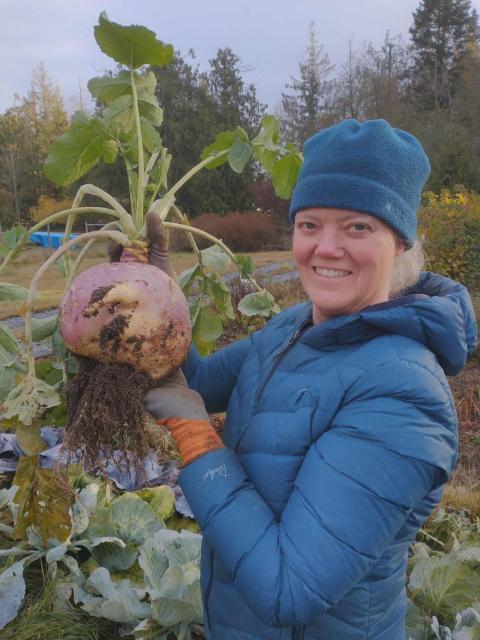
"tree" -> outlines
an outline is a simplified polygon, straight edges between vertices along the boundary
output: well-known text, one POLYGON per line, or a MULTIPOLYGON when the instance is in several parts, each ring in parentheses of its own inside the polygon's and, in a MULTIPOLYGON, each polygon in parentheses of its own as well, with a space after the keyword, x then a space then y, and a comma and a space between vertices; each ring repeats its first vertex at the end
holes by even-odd
POLYGON ((409 30, 412 42, 413 52, 412 78, 414 94, 421 110, 429 110, 443 108, 451 109, 452 102, 459 85, 461 73, 470 42, 479 42, 478 12, 472 10, 470 0, 421 0, 420 5, 413 15, 413 24, 409 30))
POLYGON ((20 117, 18 108, 11 108, 4 113, 0 118, 0 183, 2 183, 2 219, 4 223, 11 222, 13 217, 10 210, 13 208, 15 221, 19 224, 21 220, 21 212, 19 198, 19 187, 21 167, 20 162, 21 151, 25 146, 25 139, 22 122, 20 117))
MULTIPOLYGON (((161 131, 164 144, 173 156, 170 178, 172 183, 198 162, 203 149, 212 142, 216 134, 227 129, 234 129, 238 126, 245 128, 250 136, 257 127, 266 108, 257 100, 255 87, 244 83, 241 73, 241 60, 228 48, 218 50, 217 54, 210 62, 210 70, 200 74, 198 67, 188 64, 177 52, 172 63, 164 68, 156 70, 158 99, 166 114, 161 131)), ((222 212, 249 209, 253 198, 246 187, 252 179, 252 169, 247 169, 241 174, 235 174, 227 167, 220 167, 211 171, 204 171, 194 178, 179 192, 177 203, 188 214, 194 216, 204 212, 222 212)))
POLYGON ((286 85, 286 89, 292 89, 294 94, 282 93, 282 103, 284 114, 283 122, 285 138, 301 146, 305 140, 321 128, 325 123, 325 116, 328 116, 331 106, 333 83, 329 77, 334 68, 327 55, 319 44, 314 22, 310 22, 308 33, 309 42, 306 53, 306 59, 299 63, 299 79, 291 77, 291 83, 286 85))

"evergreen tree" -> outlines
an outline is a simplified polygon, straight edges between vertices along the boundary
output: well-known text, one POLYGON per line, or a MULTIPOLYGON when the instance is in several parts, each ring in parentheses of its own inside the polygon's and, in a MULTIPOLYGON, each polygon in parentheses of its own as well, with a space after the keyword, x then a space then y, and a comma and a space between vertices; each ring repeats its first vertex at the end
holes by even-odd
POLYGON ((479 41, 478 13, 472 10, 470 0, 421 0, 420 5, 413 15, 413 24, 410 30, 414 60, 412 70, 413 89, 419 109, 426 110, 444 108, 451 109, 453 98, 458 88, 460 77, 469 43, 479 41))
POLYGON ((284 135, 287 140, 301 146, 305 140, 321 128, 325 123, 331 109, 331 103, 333 84, 329 77, 334 67, 318 41, 315 25, 312 21, 309 26, 308 35, 309 40, 306 59, 299 64, 299 78, 291 78, 291 83, 286 85, 286 89, 292 89, 294 94, 282 93, 282 103, 284 115, 283 122, 284 135))
MULTIPOLYGON (((229 48, 219 50, 210 63, 210 70, 201 74, 197 67, 189 65, 177 52, 174 60, 169 66, 155 71, 157 78, 157 92, 160 103, 164 110, 164 122, 161 130, 163 142, 173 156, 169 179, 173 183, 195 164, 199 162, 201 153, 206 146, 211 143, 217 133, 241 126, 251 135, 256 131, 265 108, 257 99, 255 87, 244 83, 241 73, 240 60, 229 48)), ((191 180, 178 193, 177 203, 187 213, 194 216, 204 212, 224 212, 236 210, 248 210, 253 199, 246 186, 252 178, 252 169, 247 169, 241 174, 236 174, 226 165, 210 171, 205 170, 191 180)))

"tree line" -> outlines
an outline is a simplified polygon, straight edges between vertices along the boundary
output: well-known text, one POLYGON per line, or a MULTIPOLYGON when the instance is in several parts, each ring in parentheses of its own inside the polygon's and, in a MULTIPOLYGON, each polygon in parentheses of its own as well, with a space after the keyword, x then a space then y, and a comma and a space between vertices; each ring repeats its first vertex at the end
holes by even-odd
MULTIPOLYGON (((393 125, 410 131, 420 139, 431 159, 432 173, 427 188, 437 192, 444 188, 455 189, 457 184, 480 193, 480 30, 478 14, 469 0, 421 0, 414 14, 408 40, 387 32, 380 48, 366 42, 358 47, 349 41, 344 62, 336 68, 321 44, 313 22, 309 25, 304 58, 299 62, 297 75, 286 82, 278 115, 281 119, 283 138, 301 148, 305 140, 318 130, 348 117, 360 119, 385 118, 393 125)), ((172 183, 198 161, 201 151, 219 132, 241 126, 252 136, 267 106, 258 99, 255 86, 245 81, 241 60, 229 47, 218 50, 207 71, 200 72, 193 50, 184 56, 177 52, 171 65, 161 69, 151 68, 157 79, 157 94, 164 111, 164 121, 160 131, 164 145, 173 156, 170 177, 172 183)), ((42 164, 52 143, 69 125, 60 90, 53 85, 44 66, 40 65, 33 73, 30 91, 0 116, 0 222, 4 228, 14 223, 27 222, 41 211, 44 205, 66 198, 77 189, 77 184, 68 189, 56 187, 43 175, 42 164)), ((234 174, 226 165, 210 172, 203 172, 179 193, 178 205, 192 217, 205 212, 221 212, 263 209, 285 217, 287 204, 275 197, 271 186, 253 164, 242 174, 234 174)), ((128 198, 127 180, 122 165, 99 165, 83 178, 120 197, 128 198)))

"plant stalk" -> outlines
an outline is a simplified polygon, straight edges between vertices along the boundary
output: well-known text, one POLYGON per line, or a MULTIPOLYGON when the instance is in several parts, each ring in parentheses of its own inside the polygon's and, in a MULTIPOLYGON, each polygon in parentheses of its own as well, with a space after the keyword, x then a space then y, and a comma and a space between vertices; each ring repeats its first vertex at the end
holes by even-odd
POLYGON ((138 106, 138 96, 135 81, 135 74, 134 70, 130 70, 133 104, 133 111, 135 122, 137 138, 138 160, 138 173, 137 198, 135 210, 133 213, 133 219, 136 230, 142 228, 143 220, 144 182, 144 164, 143 143, 141 129, 140 116, 138 106))

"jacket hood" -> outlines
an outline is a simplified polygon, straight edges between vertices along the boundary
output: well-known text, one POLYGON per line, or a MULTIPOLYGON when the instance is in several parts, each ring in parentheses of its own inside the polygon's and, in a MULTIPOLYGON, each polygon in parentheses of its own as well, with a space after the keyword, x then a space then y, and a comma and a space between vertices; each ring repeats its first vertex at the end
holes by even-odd
MULTIPOLYGON (((474 352, 477 342, 477 325, 471 299, 466 287, 448 278, 429 272, 422 272, 418 282, 401 296, 384 303, 370 306, 354 314, 333 318, 312 327, 302 335, 301 341, 318 348, 365 341, 386 333, 400 334, 421 342, 433 352, 447 375, 455 375, 461 371, 465 364, 467 357, 474 352)), ((311 316, 311 302, 301 306, 297 316, 297 326, 304 324, 311 316)))

